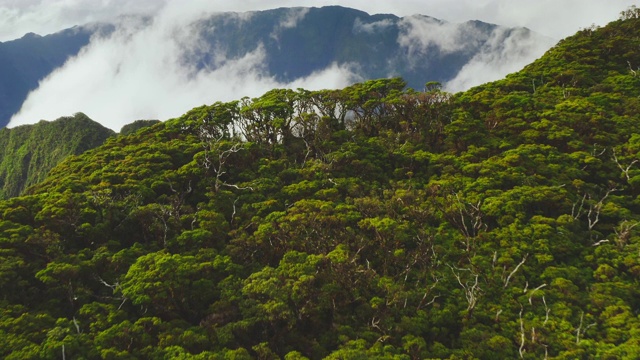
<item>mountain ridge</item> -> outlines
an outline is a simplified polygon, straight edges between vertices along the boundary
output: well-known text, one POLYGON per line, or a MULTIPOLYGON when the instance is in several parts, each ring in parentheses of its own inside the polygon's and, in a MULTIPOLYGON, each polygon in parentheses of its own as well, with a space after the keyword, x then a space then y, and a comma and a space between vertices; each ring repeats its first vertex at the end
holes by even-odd
POLYGON ((43 120, 33 125, 24 125, 9 129, 0 129, 0 198, 5 199, 20 195, 25 188, 44 179, 49 171, 67 156, 76 155, 102 144, 109 137, 115 135, 114 132, 93 121, 80 112, 73 116, 61 118, 51 122, 43 120))
MULTIPOLYGON (((195 74, 205 74, 254 52, 262 46, 265 57, 261 76, 271 77, 280 82, 290 82, 326 69, 334 63, 349 70, 353 78, 362 80, 386 77, 401 76, 408 79, 410 86, 420 90, 427 81, 446 82, 454 78, 464 65, 480 56, 479 61, 496 51, 505 51, 495 47, 489 39, 494 36, 527 38, 531 41, 519 50, 530 51, 531 44, 551 42, 525 30, 500 34, 503 28, 493 25, 477 26, 478 22, 458 24, 442 22, 425 22, 432 17, 413 18, 384 14, 371 15, 359 10, 335 6, 318 8, 285 8, 247 13, 217 13, 190 24, 191 37, 198 37, 198 41, 180 41, 187 44, 176 57, 186 66, 195 66, 195 74), (460 44, 445 52, 441 51, 439 43, 450 32, 460 44), (433 36, 424 43, 419 39, 432 28, 435 32, 442 23, 447 26, 439 36, 433 36), (368 27, 372 32, 358 31, 368 27), (398 43, 407 37, 406 43, 398 43)), ((16 82, 17 87, 7 80, 0 83, 0 104, 5 111, 0 117, 0 125, 5 124, 20 107, 29 91, 37 89, 39 80, 56 69, 60 69, 64 61, 56 58, 56 63, 41 68, 37 74, 16 82), (14 96, 8 98, 9 90, 14 96), (11 89, 1 90, 11 85, 11 89)), ((67 41, 75 42, 75 47, 66 53, 67 58, 78 54, 80 47, 88 45, 91 33, 91 25, 75 31, 85 34, 81 39, 68 30, 37 39, 42 43, 50 38, 67 36, 67 41)), ((108 38, 115 28, 129 23, 125 20, 119 25, 102 25, 94 28, 108 27, 100 38, 108 38)), ((0 69, 18 76, 26 71, 5 66, 0 69)), ((149 28, 154 22, 149 21, 140 28, 149 28)), ((495 53, 493 61, 506 55, 495 53)), ((9 79, 8 75, 0 72, 0 79, 9 79)), ((29 63, 23 60, 8 58, 14 62, 29 63)), ((131 37, 141 29, 131 30, 131 37)), ((17 43, 29 43, 26 38, 17 43)), ((73 109, 91 113, 87 109, 73 109)))

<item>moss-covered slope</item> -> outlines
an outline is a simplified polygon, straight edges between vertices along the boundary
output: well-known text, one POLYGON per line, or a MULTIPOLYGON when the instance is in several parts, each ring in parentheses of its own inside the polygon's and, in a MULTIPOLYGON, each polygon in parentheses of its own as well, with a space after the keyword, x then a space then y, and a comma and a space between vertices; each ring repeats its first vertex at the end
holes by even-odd
POLYGON ((114 132, 93 121, 80 112, 71 117, 64 117, 51 122, 42 121, 37 124, 20 126, 12 129, 0 129, 0 198, 16 197, 28 186, 43 180, 49 171, 67 156, 76 155, 102 144, 110 136, 114 135, 114 132))

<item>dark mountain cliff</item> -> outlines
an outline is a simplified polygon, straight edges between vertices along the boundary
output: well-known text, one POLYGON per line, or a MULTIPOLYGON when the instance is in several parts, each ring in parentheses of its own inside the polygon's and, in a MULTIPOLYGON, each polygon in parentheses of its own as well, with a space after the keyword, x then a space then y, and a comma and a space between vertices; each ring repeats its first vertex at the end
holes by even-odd
POLYGON ((109 31, 107 25, 102 30, 97 27, 76 27, 46 36, 41 36, 31 33, 19 39, 0 43, 0 126, 4 127, 8 122, 11 116, 19 110, 29 91, 33 90, 38 86, 38 82, 44 78, 57 68, 63 65, 68 58, 77 54, 81 48, 88 44, 92 35, 97 31, 109 31))
MULTIPOLYGON (((489 41, 495 37, 509 38, 516 32, 524 39, 532 37, 545 42, 542 37, 525 29, 510 29, 477 21, 471 21, 461 24, 452 24, 426 16, 399 17, 385 14, 370 15, 358 10, 336 6, 318 8, 286 8, 242 14, 218 14, 200 23, 201 35, 212 48, 231 57, 241 57, 263 45, 267 55, 267 68, 279 81, 290 81, 307 76, 332 64, 353 64, 355 72, 365 79, 400 76, 406 79, 410 87, 421 90, 428 81, 446 82, 456 76, 463 66, 482 51, 497 51, 489 41), (456 43, 446 48, 438 40, 456 43), (444 25, 447 29, 447 34, 440 32, 444 25), (452 39, 437 39, 449 35, 452 39)), ((198 59, 202 66, 215 66, 211 53, 205 53, 198 59)))
MULTIPOLYGON (((513 51, 527 53, 531 43, 544 43, 550 45, 550 40, 524 29, 511 29, 475 21, 454 25, 424 15, 401 18, 391 15, 370 15, 362 11, 336 6, 317 8, 288 8, 246 13, 218 13, 192 26, 193 37, 200 37, 197 49, 184 49, 183 63, 195 64, 197 69, 214 69, 220 65, 220 57, 233 61, 259 49, 265 53, 265 76, 272 76, 283 82, 289 82, 322 70, 333 64, 348 67, 360 80, 399 76, 406 79, 410 87, 421 90, 428 81, 445 82, 454 78, 467 63, 476 56, 493 54, 497 59, 504 55, 499 45, 510 39, 520 45, 513 51)), ((35 89, 40 81, 74 55, 98 32, 107 37, 116 27, 104 24, 78 27, 42 37, 31 33, 20 39, 0 44, 0 127, 7 124, 11 116, 19 110, 29 91, 35 89)), ((152 25, 151 18, 139 26, 152 25)))

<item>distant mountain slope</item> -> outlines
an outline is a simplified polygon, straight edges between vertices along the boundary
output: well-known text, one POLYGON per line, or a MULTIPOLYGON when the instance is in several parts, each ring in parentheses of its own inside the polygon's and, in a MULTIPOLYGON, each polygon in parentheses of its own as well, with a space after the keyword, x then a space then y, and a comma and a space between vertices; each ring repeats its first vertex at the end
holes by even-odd
POLYGON ((80 27, 75 27, 51 35, 41 36, 31 33, 17 40, 0 43, 0 126, 5 126, 12 115, 19 110, 22 103, 27 97, 28 92, 36 88, 39 82, 54 70, 62 65, 69 57, 77 54, 82 47, 88 44, 91 36, 98 28, 80 27))
MULTIPOLYGON (((188 32, 189 41, 183 41, 178 46, 180 63, 196 72, 215 69, 259 51, 265 55, 260 75, 287 83, 326 69, 335 64, 350 71, 355 79, 360 80, 400 76, 407 80, 410 87, 421 90, 428 81, 448 82, 454 79, 454 89, 469 87, 468 77, 478 77, 498 71, 516 71, 550 47, 553 41, 523 28, 507 28, 477 21, 455 24, 420 15, 401 18, 387 14, 371 15, 358 10, 336 6, 318 8, 281 8, 272 10, 242 13, 219 13, 198 21, 181 25, 180 29, 188 32), (473 66, 490 62, 490 67, 479 70, 473 66)), ((93 30, 101 28, 96 26, 70 29, 59 33, 43 37, 32 35, 0 45, 0 126, 5 126, 10 118, 21 106, 28 92, 37 87, 38 81, 50 73, 88 42, 93 30)), ((153 21, 143 21, 131 31, 132 37, 147 27, 153 27, 153 21)), ((88 111, 79 105, 74 111, 88 111)))
MULTIPOLYGON (((410 87, 421 90, 427 81, 445 82, 452 79, 475 57, 486 54, 500 57, 508 44, 506 39, 522 41, 520 45, 509 49, 527 53, 532 44, 544 43, 550 47, 552 41, 523 28, 507 28, 477 21, 455 24, 421 15, 400 18, 389 14, 370 15, 362 11, 338 6, 329 6, 320 8, 285 8, 242 14, 218 14, 200 24, 202 35, 211 48, 222 52, 231 57, 241 57, 263 45, 266 55, 268 72, 281 81, 292 81, 334 64, 353 64, 353 69, 363 80, 399 76, 407 80, 410 87)), ((206 52, 196 59, 203 65, 215 66, 214 52, 206 52)))
POLYGON ((0 129, 0 198, 7 198, 19 195, 28 186, 34 184, 44 179, 49 171, 62 160, 69 155, 76 155, 102 144, 108 137, 113 136, 114 132, 93 121, 80 112, 71 117, 64 117, 51 122, 43 121, 33 125, 25 125, 10 129, 0 129))

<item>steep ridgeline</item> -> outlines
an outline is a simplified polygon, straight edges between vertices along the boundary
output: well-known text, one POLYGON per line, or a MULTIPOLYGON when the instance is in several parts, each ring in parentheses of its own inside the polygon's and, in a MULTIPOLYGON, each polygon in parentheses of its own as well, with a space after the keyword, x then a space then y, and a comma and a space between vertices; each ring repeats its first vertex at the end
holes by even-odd
POLYGON ((260 97, 194 108, 182 117, 147 127, 127 136, 109 138, 103 146, 65 160, 24 196, 0 202, 0 335, 0 355, 8 359, 56 358, 317 359, 419 359, 423 358, 538 359, 635 358, 640 351, 640 285, 640 202, 640 68, 640 11, 633 9, 605 28, 584 30, 567 39, 519 73, 454 96, 442 92, 437 84, 429 84, 425 92, 408 91, 401 79, 372 80, 336 91, 272 90, 260 97))
MULTIPOLYGON (((264 57, 264 75, 286 83, 320 72, 335 65, 352 72, 354 78, 363 80, 399 76, 407 79, 409 86, 422 91, 427 81, 446 82, 456 77, 467 64, 492 61, 504 68, 511 61, 536 58, 541 54, 540 49, 548 49, 554 42, 523 28, 510 28, 474 21, 458 24, 449 23, 426 16, 397 17, 392 15, 370 15, 362 11, 336 6, 317 8, 287 8, 245 13, 218 13, 193 24, 185 23, 181 31, 189 31, 189 41, 180 42, 181 63, 198 71, 217 69, 232 62, 257 54, 264 57)), ((92 31, 101 31, 105 36, 114 30, 111 26, 94 26, 76 28, 45 37, 30 35, 16 41, 0 44, 0 127, 5 126, 13 114, 18 111, 28 92, 36 87, 40 79, 62 64, 67 57, 75 54, 87 42, 92 31)), ((154 26, 152 20, 138 26, 154 26)))
POLYGON ((57 68, 63 65, 68 58, 77 54, 81 48, 88 44, 92 35, 98 33, 105 35, 112 31, 114 27, 107 25, 95 25, 87 27, 76 27, 45 36, 30 33, 19 39, 0 43, 0 127, 5 127, 12 115, 18 111, 30 91, 36 89, 39 82, 57 68))
POLYGON ((81 113, 77 113, 72 117, 63 117, 51 122, 43 121, 33 125, 25 125, 10 129, 0 129, 0 198, 4 199, 17 196, 27 187, 43 180, 49 171, 67 156, 76 155, 103 144, 106 139, 115 134, 112 130, 106 128, 81 113))
POLYGON ((158 120, 137 120, 133 122, 123 126, 120 131, 119 135, 130 135, 138 131, 143 128, 152 126, 161 121, 158 120))
POLYGON ((217 52, 205 52, 196 57, 200 64, 215 68, 219 51, 231 58, 239 58, 260 48, 265 52, 267 72, 281 82, 289 82, 329 67, 333 63, 343 66, 350 65, 352 70, 364 80, 399 76, 407 79, 409 87, 423 91, 426 81, 438 81, 443 83, 454 78, 466 64, 476 57, 491 57, 495 60, 506 57, 508 52, 526 54, 543 44, 546 50, 554 42, 524 28, 511 28, 475 21, 456 24, 421 15, 400 18, 389 14, 370 15, 362 11, 338 6, 329 6, 318 8, 283 8, 265 11, 238 14, 222 13, 201 22, 198 27, 205 43, 217 52), (507 49, 512 42, 517 44, 512 48, 507 49))

